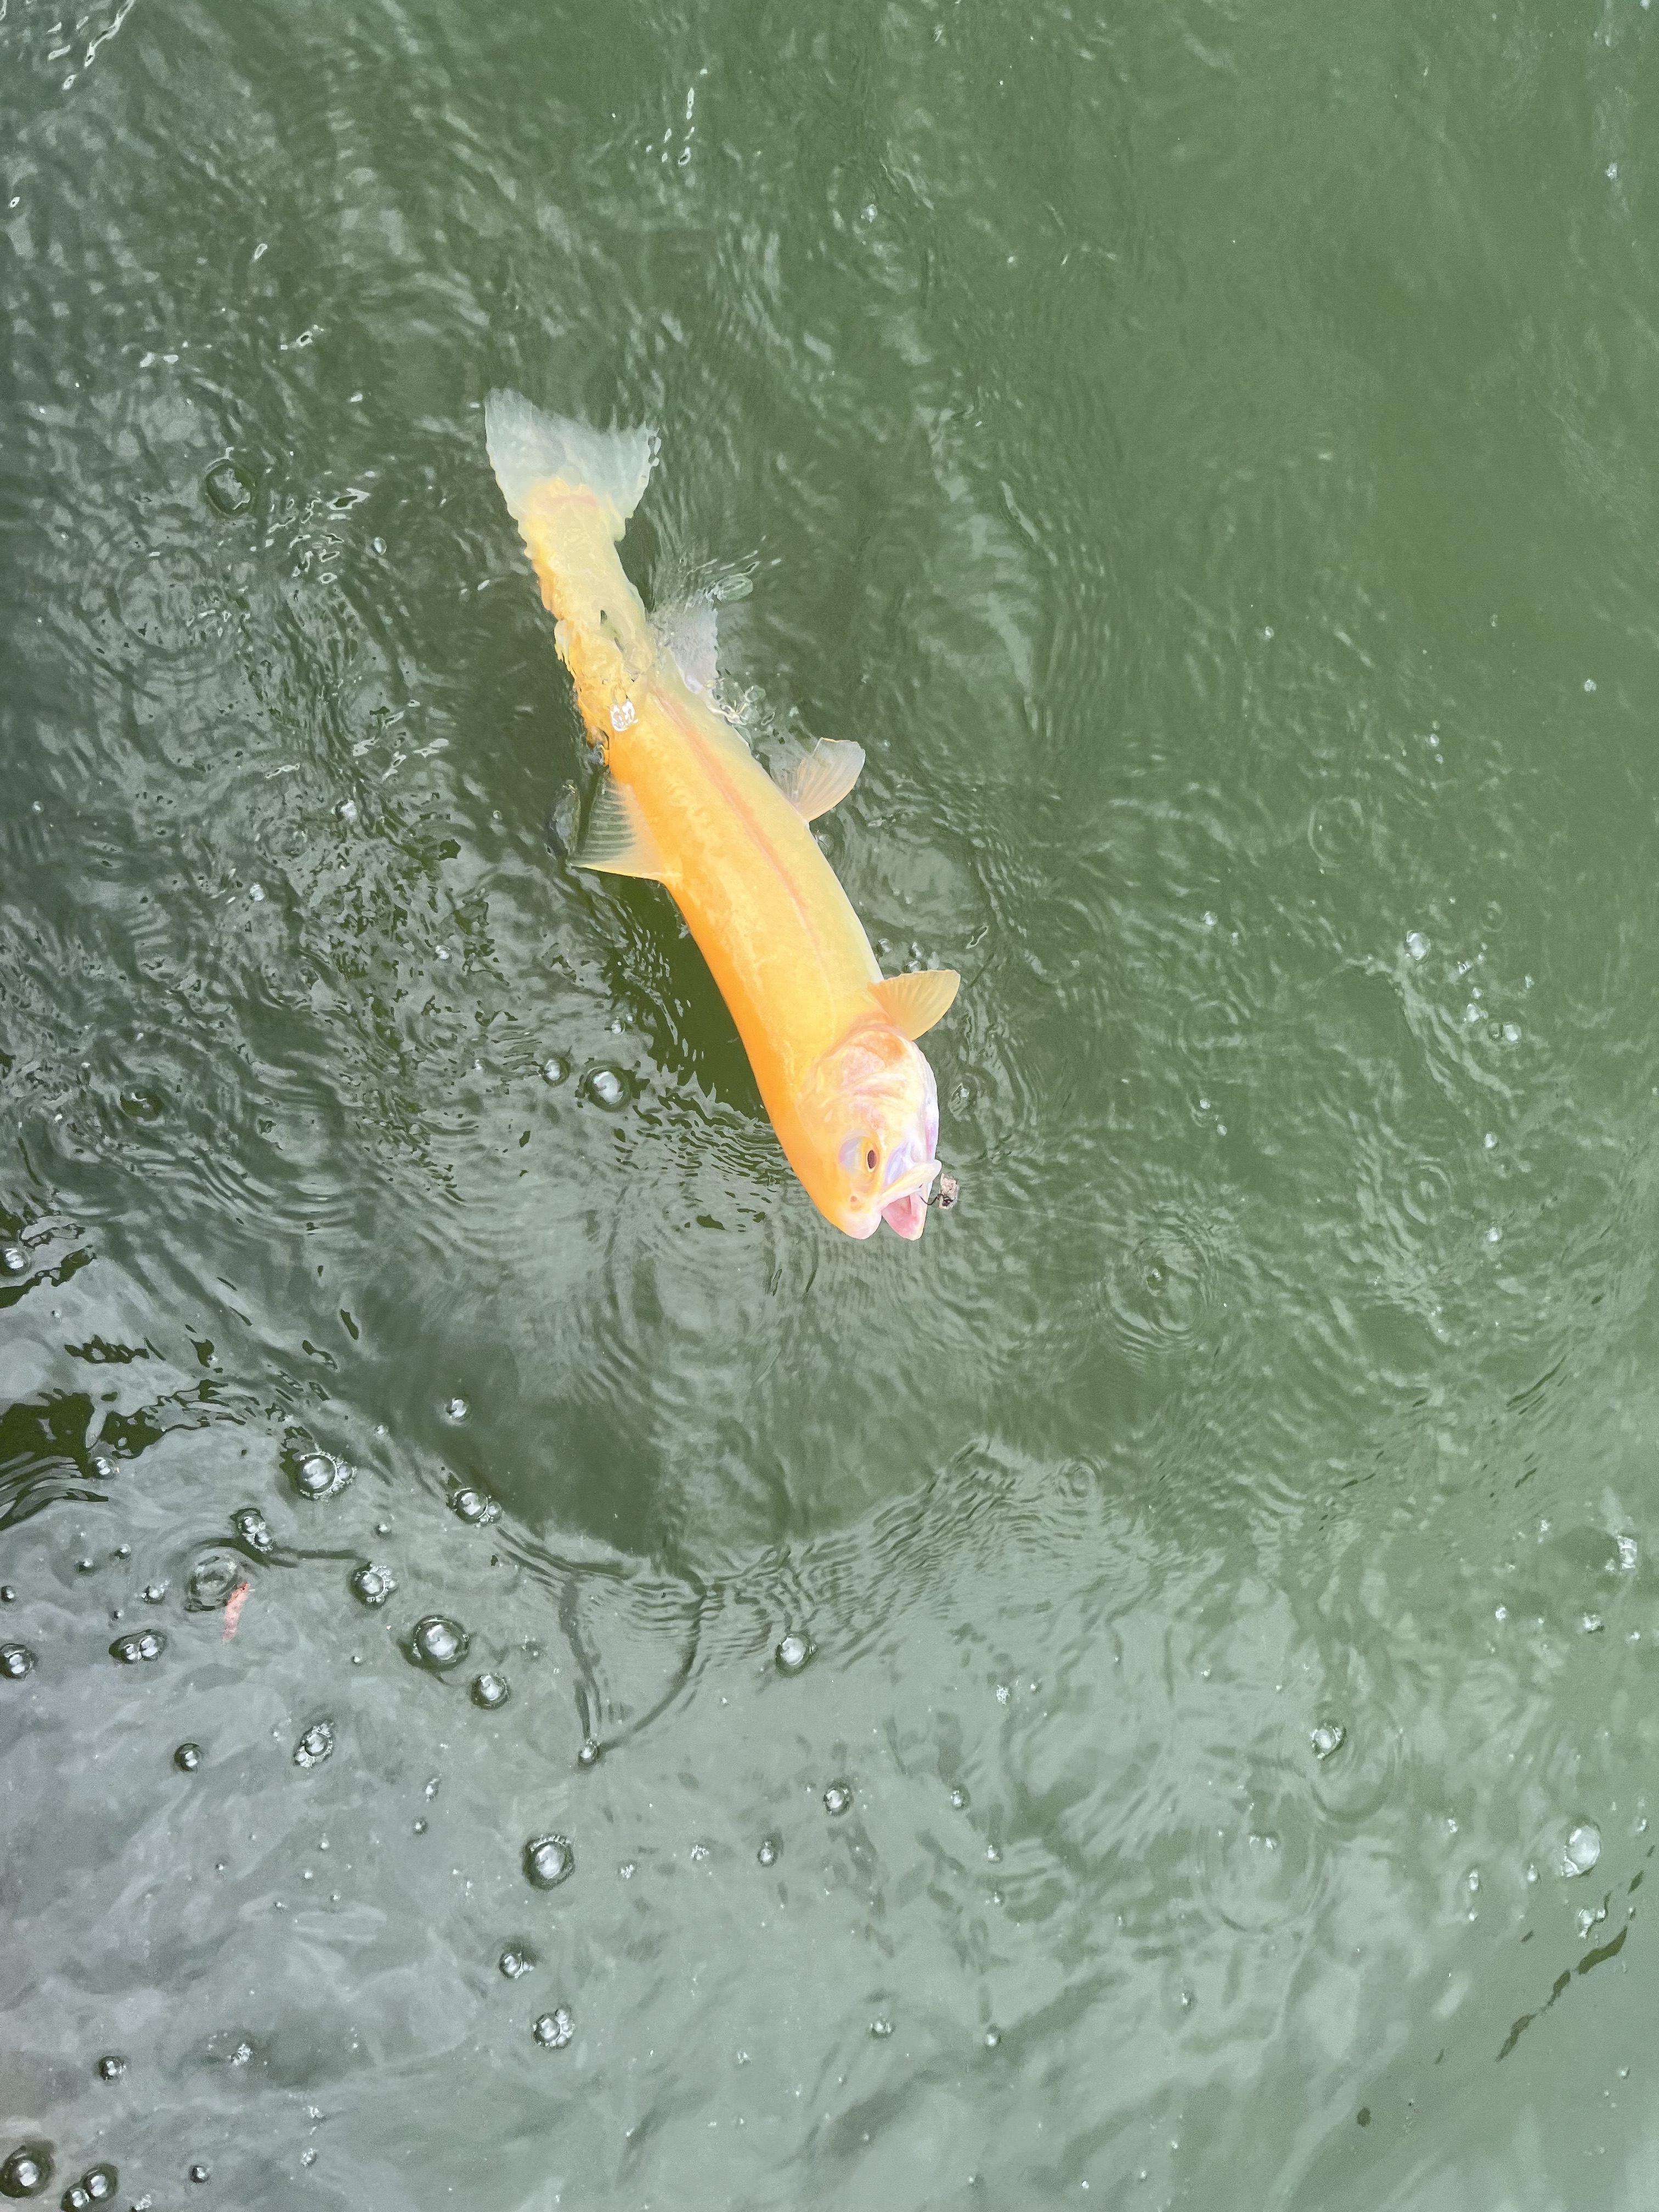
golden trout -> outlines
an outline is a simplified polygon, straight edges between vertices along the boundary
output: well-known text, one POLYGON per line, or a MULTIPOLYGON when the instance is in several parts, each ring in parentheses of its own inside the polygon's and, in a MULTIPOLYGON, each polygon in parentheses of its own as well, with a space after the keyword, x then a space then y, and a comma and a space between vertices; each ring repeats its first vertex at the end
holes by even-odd
POLYGON ((646 430, 604 432, 543 413, 516 392, 495 392, 485 408, 489 456, 536 574, 587 733, 605 764, 576 865, 658 881, 670 892, 708 964, 744 1042, 771 1121, 793 1170, 824 1217, 851 1237, 869 1237, 881 1220, 911 1241, 923 1235, 930 1188, 937 1174, 938 1101, 933 1072, 915 1042, 950 1008, 960 978, 945 969, 884 978, 861 924, 807 825, 849 792, 866 757, 858 744, 823 739, 775 781, 713 700, 712 653, 672 650, 623 571, 617 547, 650 476, 653 444, 646 430))

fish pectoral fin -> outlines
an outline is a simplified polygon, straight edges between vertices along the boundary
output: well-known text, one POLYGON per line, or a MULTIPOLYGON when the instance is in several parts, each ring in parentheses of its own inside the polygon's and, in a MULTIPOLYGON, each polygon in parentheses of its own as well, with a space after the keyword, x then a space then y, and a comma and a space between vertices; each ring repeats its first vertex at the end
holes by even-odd
POLYGON ((718 630, 716 608, 711 599, 695 597, 659 606, 650 616, 650 626, 659 649, 669 655, 688 687, 695 692, 713 695, 718 678, 718 630))
POLYGON ((601 776, 582 837, 574 854, 574 864, 578 868, 664 881, 665 870, 654 838, 635 794, 607 771, 601 776))
POLYGON ((957 972, 949 969, 906 973, 877 981, 872 988, 874 997, 884 1015, 902 1034, 913 1042, 927 1032, 945 1015, 956 998, 961 980, 957 972))
POLYGON ((865 750, 856 742, 823 738, 778 776, 779 787, 802 818, 809 822, 834 807, 851 791, 866 762, 865 750))

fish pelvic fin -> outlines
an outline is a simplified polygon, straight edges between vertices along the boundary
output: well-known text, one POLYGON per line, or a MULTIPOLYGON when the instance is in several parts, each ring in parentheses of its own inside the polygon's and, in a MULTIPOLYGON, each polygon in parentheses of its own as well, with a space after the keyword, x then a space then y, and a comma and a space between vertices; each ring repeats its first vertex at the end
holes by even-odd
POLYGON ((489 459, 509 511, 522 526, 534 493, 543 484, 561 484, 571 492, 591 491, 599 501, 613 538, 618 538, 646 488, 657 448, 656 434, 645 427, 605 431, 544 411, 516 392, 499 389, 489 395, 485 406, 486 441, 489 459))
POLYGON ((908 972, 872 984, 872 994, 884 1016, 902 1036, 914 1042, 933 1027, 946 1013, 957 994, 961 976, 953 969, 908 972))
POLYGON ((578 868, 659 881, 665 881, 666 872, 654 837, 635 793, 608 771, 602 774, 584 832, 573 859, 578 868))
POLYGON ((820 740, 776 778, 781 789, 802 818, 809 823, 837 805, 852 789, 866 760, 864 749, 855 742, 827 738, 820 740))

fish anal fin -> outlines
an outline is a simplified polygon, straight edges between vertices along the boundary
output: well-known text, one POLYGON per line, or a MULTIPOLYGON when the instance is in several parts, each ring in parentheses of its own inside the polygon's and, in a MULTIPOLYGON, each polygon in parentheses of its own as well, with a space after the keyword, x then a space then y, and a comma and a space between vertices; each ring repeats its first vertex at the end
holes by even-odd
POLYGON ((804 820, 810 822, 834 807, 851 791, 866 762, 864 749, 854 741, 822 738, 777 778, 781 791, 804 820))
POLYGON ((914 1042, 933 1026, 949 1009, 957 995, 960 981, 959 973, 951 969, 905 973, 877 981, 872 992, 884 1015, 903 1036, 914 1042))
POLYGON ((577 868, 662 881, 666 872, 655 841, 636 795, 608 772, 602 775, 583 835, 573 857, 577 868))
POLYGON ((658 647, 670 655, 689 689, 698 693, 713 695, 718 678, 718 632, 716 610, 713 601, 705 597, 696 597, 658 607, 649 620, 658 647))

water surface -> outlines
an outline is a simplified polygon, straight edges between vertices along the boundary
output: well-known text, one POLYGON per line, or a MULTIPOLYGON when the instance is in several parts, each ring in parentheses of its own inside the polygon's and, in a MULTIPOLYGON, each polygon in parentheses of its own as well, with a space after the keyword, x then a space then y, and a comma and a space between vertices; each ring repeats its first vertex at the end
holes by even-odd
POLYGON ((1649 210, 1656 31, 1644 8, 1315 6, 630 5, 10 0, 0 21, 0 2149, 51 2145, 51 2199, 103 2160, 131 2203, 495 2208, 1057 2205, 1634 2209, 1656 2194, 1647 1918, 1659 1541, 1655 1037, 1659 291, 1649 210), (653 421, 663 453, 626 556, 648 599, 718 588, 725 682, 757 737, 855 736, 870 763, 823 836, 885 962, 960 967, 959 1006, 929 1041, 961 1203, 915 1247, 837 1239, 787 1173, 719 996, 660 891, 573 873, 544 836, 582 747, 546 620, 483 458, 481 402, 498 382, 594 421, 653 421))

